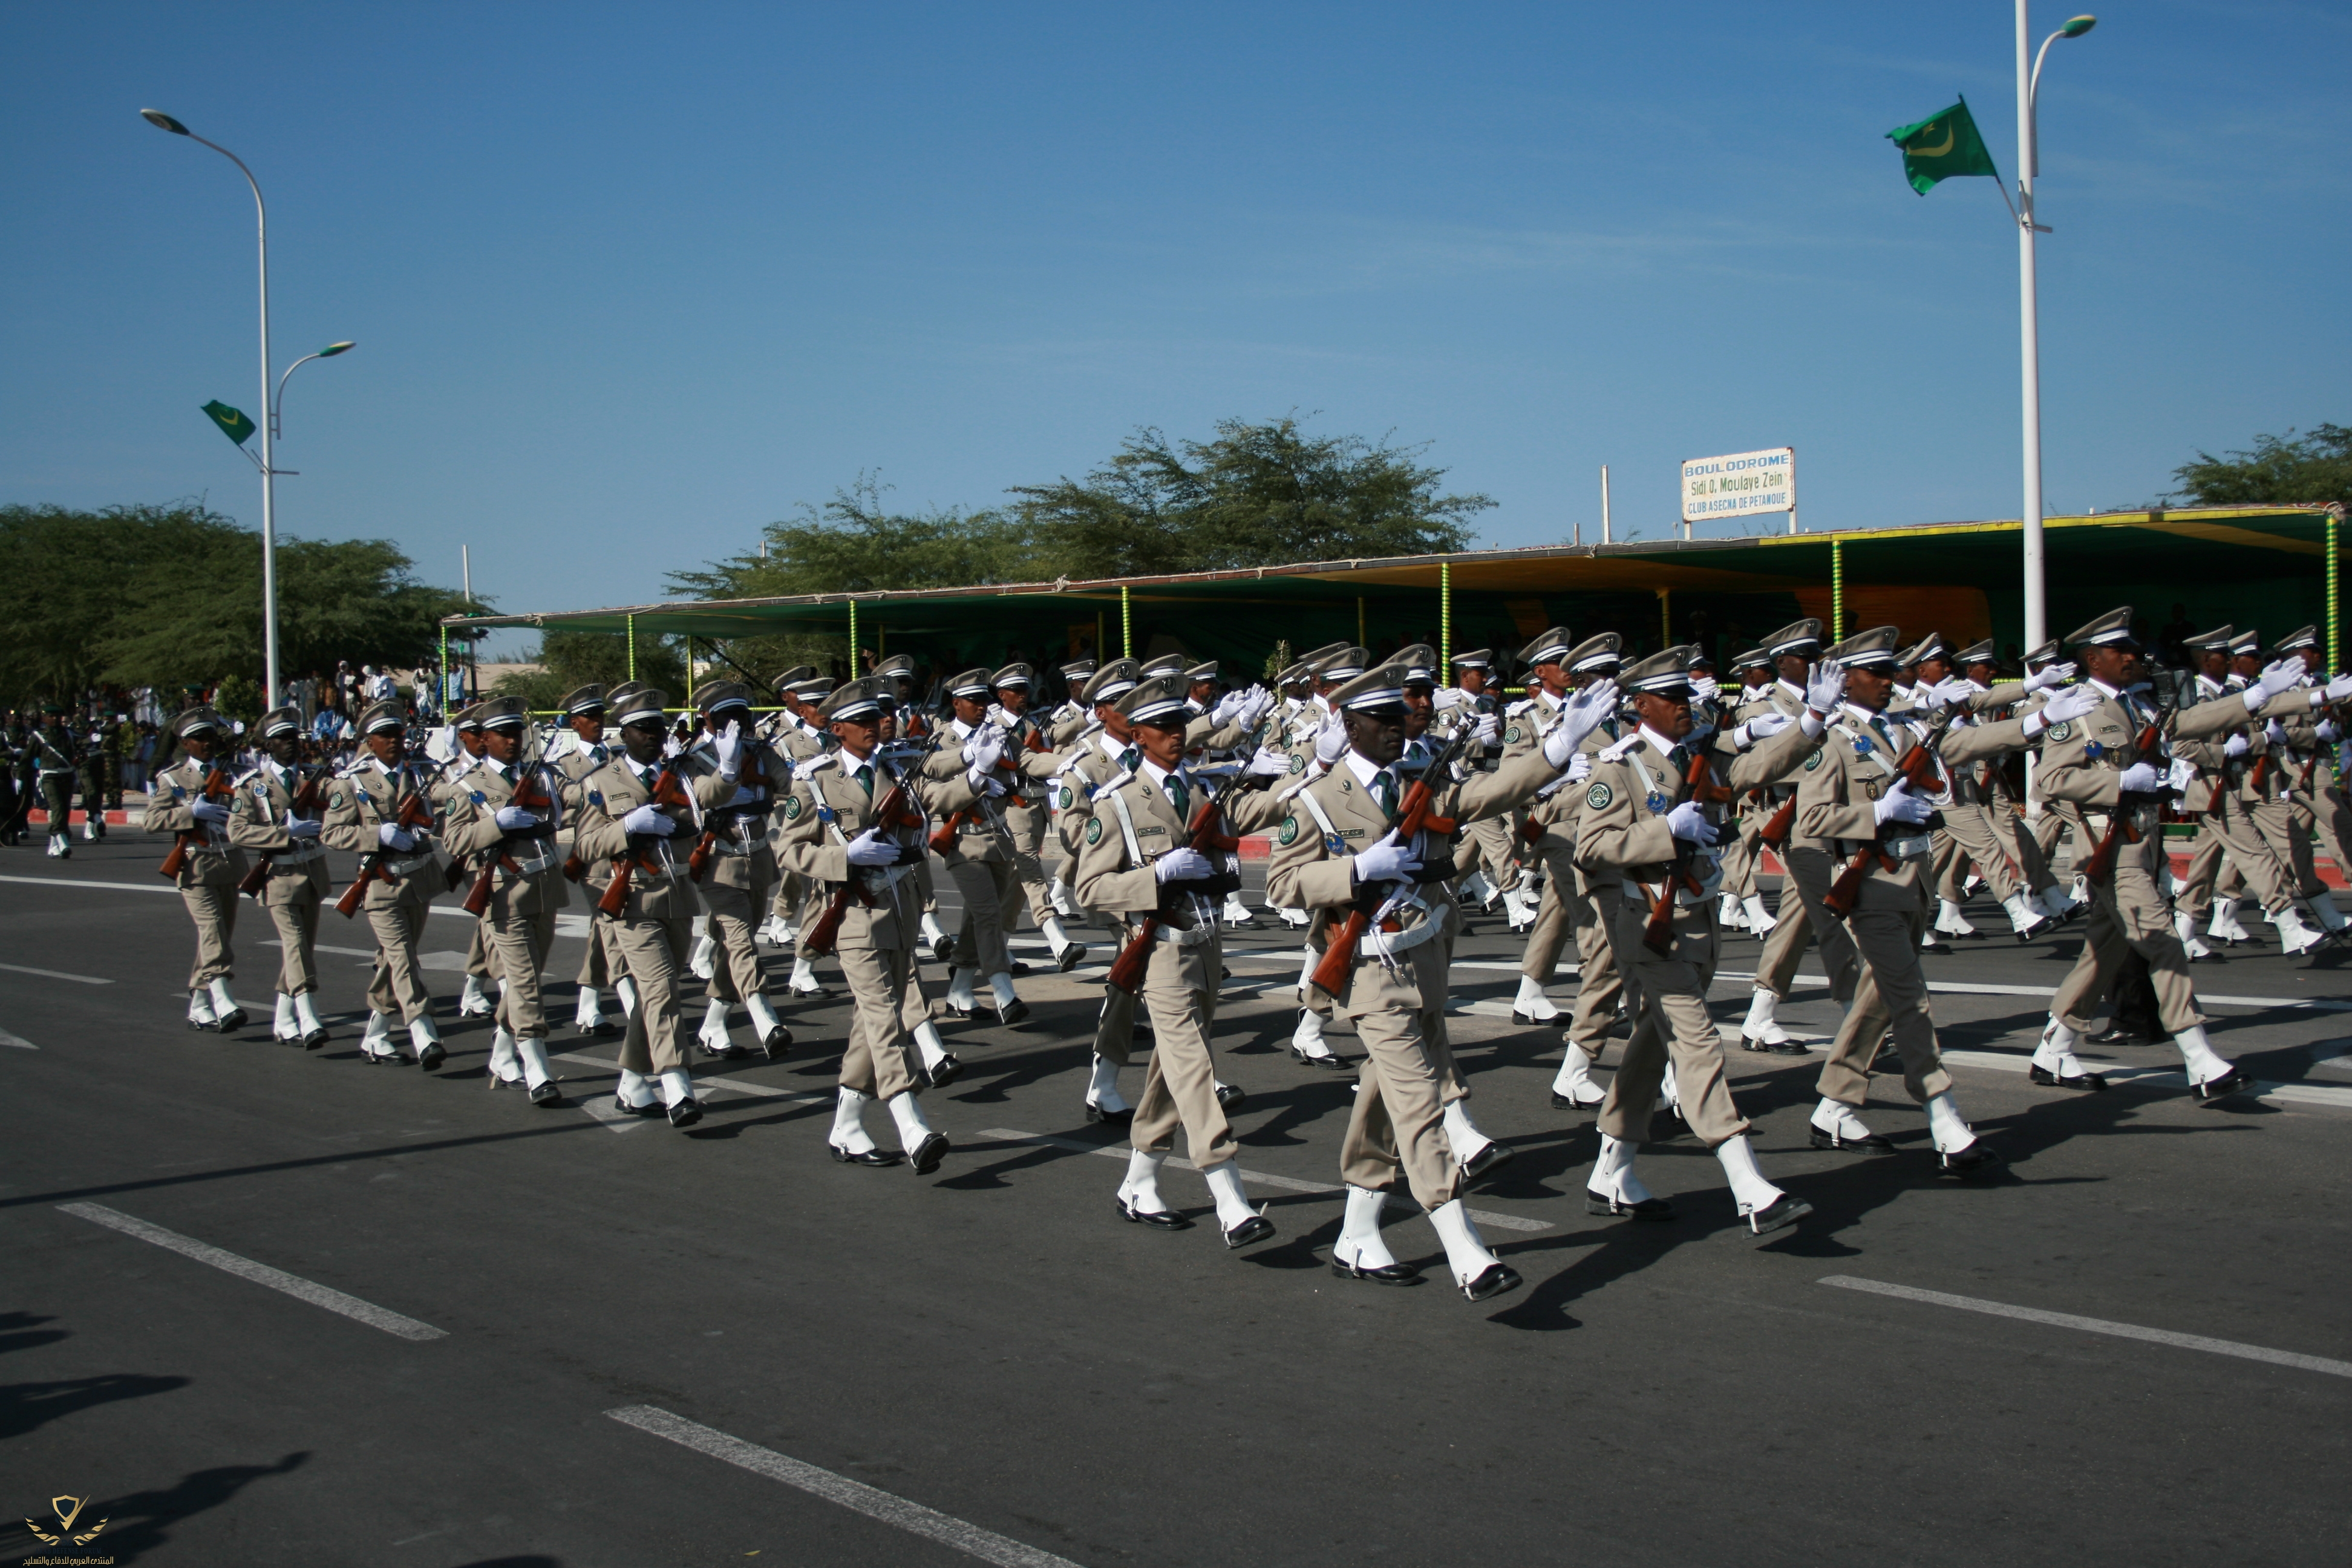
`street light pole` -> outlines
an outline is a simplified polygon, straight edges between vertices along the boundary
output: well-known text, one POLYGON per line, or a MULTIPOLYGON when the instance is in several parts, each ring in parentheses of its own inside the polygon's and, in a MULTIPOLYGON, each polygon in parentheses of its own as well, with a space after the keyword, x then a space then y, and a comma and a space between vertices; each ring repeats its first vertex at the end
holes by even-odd
POLYGON ((2081 37, 2095 25, 2095 16, 2076 16, 2043 41, 2038 53, 2031 49, 2029 0, 2016 0, 2016 48, 2019 179, 2018 224, 2020 247, 2021 354, 2024 647, 2032 648, 2048 639, 2045 584, 2035 235, 2048 230, 2035 222, 2033 182, 2038 171, 2037 104, 2038 78, 2050 47, 2060 37, 2081 37))

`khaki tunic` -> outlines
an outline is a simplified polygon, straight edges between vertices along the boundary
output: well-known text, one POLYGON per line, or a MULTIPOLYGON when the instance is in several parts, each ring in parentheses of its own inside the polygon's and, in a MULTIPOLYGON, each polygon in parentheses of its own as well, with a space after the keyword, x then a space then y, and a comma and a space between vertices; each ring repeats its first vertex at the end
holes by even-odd
MULTIPOLYGON (((268 874, 259 898, 278 930, 282 953, 277 991, 290 997, 318 989, 315 947, 321 903, 331 886, 324 845, 318 837, 297 840, 285 826, 293 817, 293 795, 300 789, 299 773, 286 772, 273 760, 268 760, 238 781, 228 833, 233 845, 268 856, 268 874)), ((314 797, 323 798, 323 789, 313 791, 314 797)))
MULTIPOLYGON (((189 809, 201 798, 210 766, 184 757, 154 776, 142 826, 147 832, 163 834, 196 833, 175 881, 196 931, 197 952, 187 986, 192 991, 233 975, 234 961, 231 947, 236 911, 235 889, 248 869, 242 851, 231 845, 226 830, 201 824, 189 809)), ((52 805, 51 835, 61 833, 63 817, 52 805)))

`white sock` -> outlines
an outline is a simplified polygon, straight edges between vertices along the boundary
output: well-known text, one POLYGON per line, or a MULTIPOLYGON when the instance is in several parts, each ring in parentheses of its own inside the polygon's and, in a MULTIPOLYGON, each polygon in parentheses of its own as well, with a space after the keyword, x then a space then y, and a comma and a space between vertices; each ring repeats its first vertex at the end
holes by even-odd
POLYGON ((1493 1142, 1475 1125, 1465 1109, 1464 1100, 1457 1100, 1445 1104, 1442 1115, 1443 1125, 1452 1152, 1458 1163, 1465 1164, 1493 1142))
POLYGON ((625 1016, 634 1016, 637 1008, 637 994, 634 979, 623 978, 615 982, 615 993, 625 1016))
POLYGON ((863 1112, 871 1097, 844 1086, 838 1089, 835 1119, 829 1139, 834 1145, 845 1152, 856 1154, 872 1152, 877 1145, 864 1126, 863 1112))
POLYGON ((946 934, 940 924, 934 912, 927 910, 921 914, 919 925, 922 936, 929 942, 935 943, 944 939, 946 934))
POLYGON ((362 1045, 363 1050, 375 1055, 384 1055, 391 1047, 389 1016, 380 1012, 371 1011, 363 1031, 362 1045))
POLYGON ((1930 1097, 1927 1105, 1934 1144, 1939 1153, 1951 1154, 1963 1151, 1975 1142, 1975 1135, 1958 1110, 1953 1093, 1948 1091, 1930 1097))
POLYGON ((990 976, 988 982, 995 1006, 1000 1013, 1010 1007, 1018 999, 1010 973, 1000 972, 990 976))
POLYGON ((537 1037, 521 1037, 515 1042, 515 1049, 521 1061, 527 1087, 533 1089, 550 1080, 552 1076, 546 1054, 544 1040, 537 1037))
POLYGON ((1391 1267, 1396 1262, 1381 1237, 1381 1216, 1388 1195, 1382 1191, 1349 1185, 1347 1189, 1345 1217, 1341 1233, 1334 1250, 1335 1261, 1350 1262, 1364 1269, 1391 1267))
POLYGON ((708 979, 713 974, 714 967, 715 943, 707 932, 698 937, 690 954, 688 969, 698 977, 708 979))
POLYGON ((1579 1092, 1587 1089, 1597 1090, 1599 1087, 1591 1077, 1590 1068, 1591 1059, 1580 1047, 1572 1042, 1566 1047, 1562 1064, 1551 1086, 1552 1092, 1580 1103, 1590 1103, 1591 1097, 1579 1092))
POLYGON ((2081 1076, 2084 1069, 2073 1048, 2080 1040, 2075 1031, 2053 1016, 2048 1021, 2032 1059, 2032 1064, 2063 1079, 2081 1076))
POLYGON ((188 1017, 191 1022, 207 1024, 216 1022, 208 990, 202 986, 190 990, 188 1017))
POLYGON ((796 956, 788 981, 789 989, 800 993, 812 992, 819 988, 819 983, 814 973, 813 963, 810 958, 803 954, 796 956))
POLYGON ((910 1092, 902 1092, 887 1102, 898 1129, 902 1149, 911 1154, 932 1131, 924 1117, 916 1096, 910 1092))
POLYGON ((974 989, 976 970, 962 968, 952 968, 946 1000, 950 1007, 968 1012, 975 1009, 977 1005, 974 989))
POLYGON ((1297 984, 1297 989, 1303 1001, 1309 994, 1311 977, 1322 955, 1311 946, 1307 946, 1302 952, 1302 965, 1297 984))
POLYGON ((2202 1026, 2191 1026, 2173 1033, 2174 1043, 2182 1056, 2189 1079, 2193 1083, 2203 1084, 2221 1076, 2230 1070, 2232 1065, 2212 1050, 2202 1026))
POLYGON ((1732 1136, 1715 1150, 1743 1214, 1766 1208, 1785 1194, 1763 1177, 1747 1135, 1732 1136))
POLYGON ((1118 1112, 1130 1109, 1119 1094, 1117 1084, 1119 1064, 1097 1054, 1093 1059, 1092 1076, 1086 1101, 1107 1112, 1118 1112))
POLYGON ((1742 1026, 1743 1037, 1760 1040, 1769 1045, 1787 1042, 1788 1035, 1775 1021, 1779 996, 1769 990, 1759 988, 1752 994, 1750 1007, 1742 1026))
POLYGON ((466 977, 461 994, 461 1010, 487 1009, 491 1005, 479 976, 468 973, 466 977))
POLYGON ((1674 1066, 1670 1060, 1662 1068, 1659 1090, 1659 1097, 1662 1103, 1670 1109, 1679 1110, 1679 1102, 1674 1066))
POLYGON ((1467 1284, 1498 1261, 1488 1249, 1469 1216, 1463 1200, 1456 1198, 1431 1212, 1430 1219, 1444 1244, 1451 1270, 1458 1284, 1467 1284))
POLYGON ((927 1019, 912 1030, 912 1036, 917 1045, 924 1066, 927 1071, 946 1058, 948 1054, 935 1023, 927 1019))
POLYGON ((763 1043, 781 1026, 781 1021, 764 994, 754 994, 745 1000, 752 1025, 763 1043))
POLYGON ((2012 893, 2002 904, 2011 922, 2014 932, 2024 932, 2041 922, 2035 914, 2028 909, 2022 893, 2012 893))
POLYGON ((1749 894, 1743 899, 1742 905, 1753 931, 1759 936, 1770 931, 1777 923, 1775 918, 1766 910, 1760 895, 1749 894))
POLYGON ((1871 1131, 1852 1108, 1832 1099, 1822 1098, 1811 1119, 1812 1126, 1825 1132, 1849 1139, 1862 1139, 1871 1136, 1871 1131))
POLYGON ((430 1016, 420 1017, 409 1023, 408 1027, 413 1048, 420 1059, 426 1046, 439 1044, 437 1031, 430 1016))
POLYGON ((1164 1152, 1158 1153, 1131 1149, 1129 1166, 1118 1191, 1119 1198, 1139 1213, 1164 1213, 1169 1207, 1159 1191, 1157 1180, 1160 1170, 1167 1156, 1164 1152))
POLYGON ((721 1048, 730 1043, 728 1021, 728 1005, 721 999, 714 997, 708 999, 705 1016, 699 1029, 699 1037, 706 1042, 721 1048))
POLYGON ((666 1106, 674 1107, 685 1100, 692 1098, 693 1083, 688 1072, 681 1068, 672 1068, 659 1073, 659 1083, 662 1099, 666 1106))
POLYGON ((1653 1195, 1637 1176, 1633 1166, 1638 1145, 1603 1134, 1600 1152, 1587 1184, 1592 1192, 1633 1205, 1650 1200, 1653 1195))
POLYGON ((1513 1005, 1514 1012, 1527 1015, 1540 1022, 1557 1018, 1559 1015, 1559 1010, 1546 994, 1541 984, 1533 977, 1523 973, 1520 977, 1518 988, 1513 1005))
POLYGON ((286 993, 277 994, 273 1030, 273 1037, 281 1040, 299 1037, 293 1016, 293 998, 286 993))
POLYGON ((1229 1160, 1212 1166, 1203 1167, 1202 1173, 1206 1180, 1215 1204, 1221 1227, 1228 1231, 1250 1218, 1255 1212, 1245 1199, 1236 1163, 1229 1160))
POLYGON ((615 1090, 616 1098, 633 1107, 641 1108, 652 1102, 655 1098, 651 1083, 644 1076, 623 1068, 619 1072, 615 1090))
POLYGON ((227 977, 214 978, 209 984, 209 989, 216 1015, 226 1018, 229 1014, 241 1010, 231 994, 227 977))
POLYGON ((293 1001, 298 1026, 304 1036, 325 1032, 325 1026, 315 1010, 314 993, 305 992, 295 995, 293 1001))
POLYGON ((1049 952, 1057 955, 1070 944, 1070 939, 1065 931, 1057 916, 1049 914, 1040 923, 1041 931, 1048 943, 1049 952))
POLYGON ((579 989, 578 1002, 575 1013, 575 1028, 586 1029, 594 1027, 602 1022, 601 1003, 598 988, 583 984, 579 989))
POLYGON ((1323 1016, 1310 1008, 1302 1008, 1299 1021, 1294 1031, 1293 1046, 1308 1057, 1324 1058, 1332 1055, 1323 1037, 1323 1016))
POLYGON ((507 1082, 513 1081, 519 1071, 516 1038, 501 1025, 495 1029, 488 1054, 488 1071, 495 1078, 507 1082))
POLYGON ((1067 888, 1058 875, 1049 881, 1049 898, 1058 913, 1064 916, 1075 918, 1076 908, 1067 888))
POLYGON ((1718 923, 1727 928, 1734 928, 1741 923, 1743 913, 1742 904, 1738 895, 1727 890, 1720 895, 1717 911, 1718 923))

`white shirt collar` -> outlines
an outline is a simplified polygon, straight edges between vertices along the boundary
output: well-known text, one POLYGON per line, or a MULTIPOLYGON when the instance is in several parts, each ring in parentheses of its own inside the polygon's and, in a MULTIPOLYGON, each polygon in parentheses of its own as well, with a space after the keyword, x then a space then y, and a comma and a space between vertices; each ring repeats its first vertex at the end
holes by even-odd
POLYGON ((1360 784, 1369 789, 1379 775, 1387 771, 1373 763, 1351 748, 1344 755, 1344 760, 1360 784))
POLYGON ((2085 675, 2086 682, 2110 700, 2119 700, 2122 694, 2120 689, 2095 677, 2085 675))
POLYGON ((1097 736, 1097 742, 1106 756, 1116 764, 1120 761, 1127 747, 1117 740, 1106 730, 1097 736))
POLYGON ((1639 733, 1660 756, 1669 756, 1678 742, 1663 736, 1645 723, 1639 727, 1639 733))

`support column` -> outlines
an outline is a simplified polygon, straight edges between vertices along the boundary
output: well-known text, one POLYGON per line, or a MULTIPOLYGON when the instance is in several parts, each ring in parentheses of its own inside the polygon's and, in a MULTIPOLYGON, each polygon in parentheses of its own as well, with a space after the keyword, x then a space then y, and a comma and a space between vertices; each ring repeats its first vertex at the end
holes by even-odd
POLYGON ((1843 641, 1845 636, 1844 626, 1845 617, 1843 592, 1843 540, 1833 539, 1832 554, 1832 642, 1843 641))
POLYGON ((635 628, 635 614, 630 614, 626 618, 625 629, 626 644, 627 673, 628 679, 634 681, 637 676, 636 642, 635 628))
POLYGON ((1131 616, 1129 586, 1123 583, 1121 588, 1122 658, 1132 658, 1131 631, 1131 616))
MULTIPOLYGON (((1441 643, 1439 650, 1439 668, 1436 673, 1442 683, 1450 679, 1451 619, 1450 561, 1441 560, 1441 643)), ((2331 613, 2331 639, 2333 625, 2331 613)))

